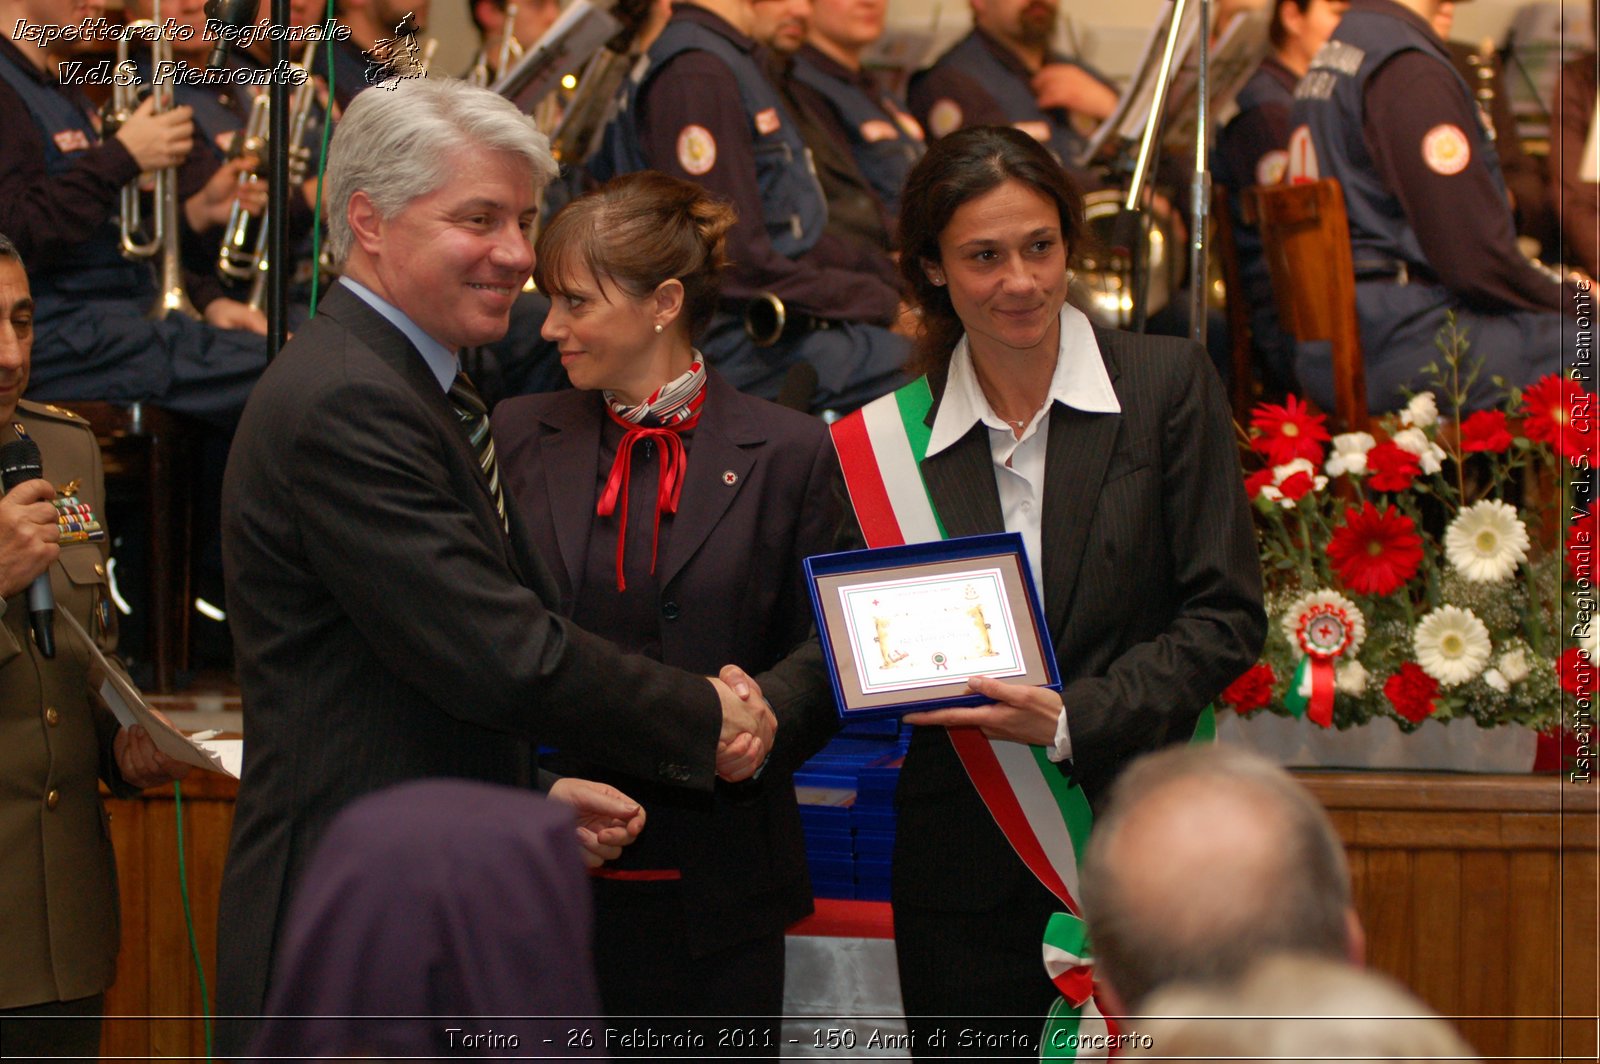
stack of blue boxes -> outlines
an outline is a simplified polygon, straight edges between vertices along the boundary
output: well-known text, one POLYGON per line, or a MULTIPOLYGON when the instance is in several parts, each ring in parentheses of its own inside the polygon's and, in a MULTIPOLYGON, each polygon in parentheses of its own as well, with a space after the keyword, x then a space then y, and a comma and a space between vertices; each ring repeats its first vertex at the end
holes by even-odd
POLYGON ((895 827, 893 801, 899 770, 909 739, 909 728, 902 728, 897 720, 851 722, 839 735, 794 775, 814 893, 825 898, 888 900, 889 877, 895 827))

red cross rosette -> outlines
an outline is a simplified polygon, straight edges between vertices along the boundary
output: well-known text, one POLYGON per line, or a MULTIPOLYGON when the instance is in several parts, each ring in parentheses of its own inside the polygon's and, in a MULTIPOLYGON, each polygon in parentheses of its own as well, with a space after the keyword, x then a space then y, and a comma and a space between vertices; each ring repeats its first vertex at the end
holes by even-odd
POLYGON ((1346 597, 1330 590, 1321 590, 1301 597, 1292 604, 1284 615, 1283 624, 1291 643, 1304 655, 1290 688, 1289 703, 1297 710, 1303 707, 1311 720, 1322 727, 1331 727, 1335 692, 1335 666, 1340 659, 1353 660, 1365 637, 1365 620, 1358 607, 1346 597))

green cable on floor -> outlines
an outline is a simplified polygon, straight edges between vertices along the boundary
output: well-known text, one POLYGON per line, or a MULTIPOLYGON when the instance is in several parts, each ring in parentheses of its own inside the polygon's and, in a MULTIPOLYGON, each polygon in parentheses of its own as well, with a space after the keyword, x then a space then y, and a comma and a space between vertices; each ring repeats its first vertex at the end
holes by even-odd
POLYGON ((173 787, 175 805, 177 850, 179 883, 192 959, 199 982, 205 1045, 205 1057, 208 1062, 213 1058, 212 1025, 207 984, 194 926, 187 877, 184 841, 184 823, 181 784, 174 780, 173 787))

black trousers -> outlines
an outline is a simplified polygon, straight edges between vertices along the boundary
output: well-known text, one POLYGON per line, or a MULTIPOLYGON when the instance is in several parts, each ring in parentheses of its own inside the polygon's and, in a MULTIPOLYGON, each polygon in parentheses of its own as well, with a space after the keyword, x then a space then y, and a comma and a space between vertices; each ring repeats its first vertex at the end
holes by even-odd
POLYGON ((1042 966, 1042 939, 1050 915, 1062 908, 1059 902, 1031 877, 1018 878, 1018 885, 995 909, 979 912, 957 912, 927 909, 897 901, 894 914, 900 985, 915 1060, 953 1057, 1037 1060, 1044 1016, 1059 995, 1042 966))

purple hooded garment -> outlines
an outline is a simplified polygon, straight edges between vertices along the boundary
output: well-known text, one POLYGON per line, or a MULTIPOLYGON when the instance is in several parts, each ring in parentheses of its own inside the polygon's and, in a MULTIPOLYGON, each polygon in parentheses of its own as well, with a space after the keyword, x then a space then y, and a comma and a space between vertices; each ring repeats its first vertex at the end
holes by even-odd
POLYGON ((292 1059, 329 1055, 387 1059, 427 1056, 573 1056, 586 1049, 569 1045, 569 1031, 600 1013, 591 952, 592 904, 569 809, 531 792, 461 780, 428 780, 400 785, 365 797, 341 811, 322 840, 294 900, 254 1055, 292 1059))

